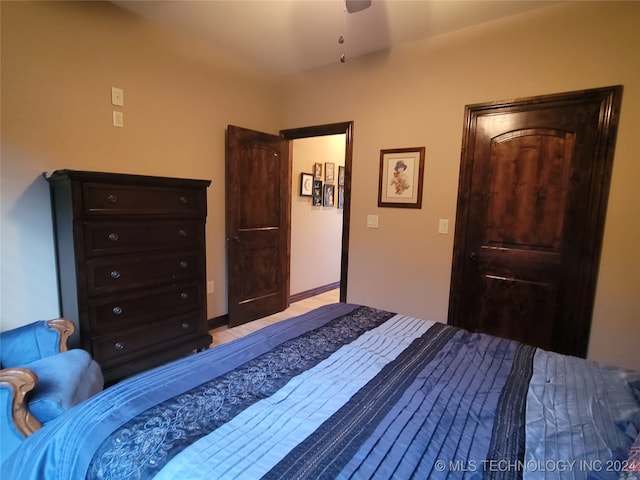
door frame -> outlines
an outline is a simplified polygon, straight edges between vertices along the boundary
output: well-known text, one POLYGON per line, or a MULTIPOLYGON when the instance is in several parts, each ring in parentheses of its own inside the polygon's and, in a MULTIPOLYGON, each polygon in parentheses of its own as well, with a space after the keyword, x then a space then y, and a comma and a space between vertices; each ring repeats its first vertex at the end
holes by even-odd
MULTIPOLYGON (((340 277, 340 302, 346 303, 347 293, 348 263, 349 241, 350 212, 351 200, 351 179, 353 148, 353 133, 354 121, 343 122, 298 128, 281 130, 279 135, 283 138, 290 141, 297 139, 342 134, 346 134, 345 149, 345 180, 342 235, 342 243, 340 277)), ((292 155, 292 149, 290 149, 290 155, 292 155)))

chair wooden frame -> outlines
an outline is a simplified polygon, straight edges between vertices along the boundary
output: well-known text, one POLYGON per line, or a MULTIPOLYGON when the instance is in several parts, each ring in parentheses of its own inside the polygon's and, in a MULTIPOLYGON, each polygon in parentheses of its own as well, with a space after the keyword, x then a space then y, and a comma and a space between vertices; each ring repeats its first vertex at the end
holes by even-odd
POLYGON ((64 352, 68 350, 68 340, 75 330, 75 325, 69 320, 62 318, 52 319, 47 322, 49 328, 53 329, 58 330, 60 336, 59 347, 59 352, 64 352))
MULTIPOLYGON (((25 398, 26 394, 34 388, 38 380, 37 375, 29 369, 20 367, 0 369, 0 385, 10 388, 13 392, 12 405, 12 419, 17 430, 26 437, 29 436, 42 427, 41 423, 29 410, 25 398)), ((58 331, 60 336, 59 345, 59 351, 63 352, 68 350, 67 342, 69 338, 75 330, 75 325, 67 319, 60 318, 47 321, 48 327, 58 331)))
POLYGON ((17 367, 4 369, 0 371, 0 384, 9 388, 13 391, 12 404, 12 418, 16 429, 26 437, 30 435, 41 428, 42 424, 31 414, 24 400, 26 394, 34 388, 38 380, 37 375, 29 369, 17 367))

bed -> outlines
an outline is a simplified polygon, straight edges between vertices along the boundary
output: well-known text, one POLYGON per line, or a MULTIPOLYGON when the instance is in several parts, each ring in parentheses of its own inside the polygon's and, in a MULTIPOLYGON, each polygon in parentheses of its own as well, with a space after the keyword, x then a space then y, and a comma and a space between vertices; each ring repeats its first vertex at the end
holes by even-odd
POLYGON ((124 380, 74 408, 33 434, 1 466, 2 479, 210 479, 459 478, 634 478, 640 468, 633 460, 638 451, 640 373, 611 367, 530 347, 519 343, 361 305, 337 303, 270 326, 245 337, 124 380))

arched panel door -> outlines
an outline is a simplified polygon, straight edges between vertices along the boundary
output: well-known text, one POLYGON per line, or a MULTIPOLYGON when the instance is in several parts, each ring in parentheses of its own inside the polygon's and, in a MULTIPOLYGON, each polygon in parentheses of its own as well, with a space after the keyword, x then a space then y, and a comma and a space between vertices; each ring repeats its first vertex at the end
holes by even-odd
POLYGON ((457 214, 449 316, 449 323, 471 330, 513 339, 547 349, 580 356, 586 355, 613 154, 613 149, 622 90, 621 86, 507 102, 470 106, 466 108, 467 128, 464 139, 457 214))

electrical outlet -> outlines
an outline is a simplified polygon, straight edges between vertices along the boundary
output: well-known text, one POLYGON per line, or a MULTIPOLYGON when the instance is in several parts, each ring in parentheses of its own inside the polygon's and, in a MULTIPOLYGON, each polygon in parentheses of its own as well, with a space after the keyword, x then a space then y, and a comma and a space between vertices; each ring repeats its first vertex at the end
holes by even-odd
POLYGON ((113 126, 121 128, 123 128, 123 112, 117 111, 113 111, 113 126))
POLYGON ((207 294, 210 294, 214 293, 215 289, 215 284, 213 280, 207 282, 207 294))

